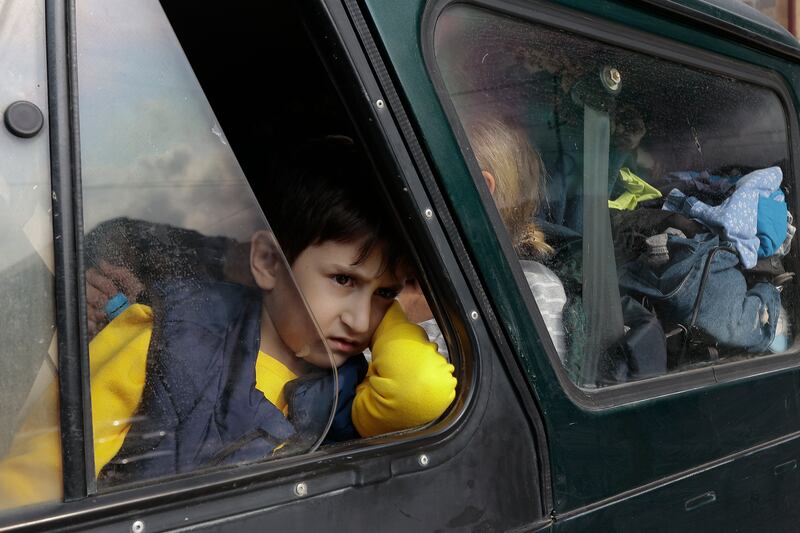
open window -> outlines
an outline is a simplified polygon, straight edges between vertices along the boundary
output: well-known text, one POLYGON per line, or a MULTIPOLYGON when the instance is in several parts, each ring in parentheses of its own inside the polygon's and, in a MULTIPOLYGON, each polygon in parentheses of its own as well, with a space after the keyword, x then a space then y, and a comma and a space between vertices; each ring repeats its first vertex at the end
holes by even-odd
POLYGON ((496 228, 511 240, 539 312, 535 318, 554 363, 579 387, 594 389, 681 372, 704 366, 784 352, 792 349, 796 327, 793 175, 789 154, 789 126, 778 84, 767 74, 738 74, 735 68, 666 59, 473 6, 454 5, 442 11, 435 28, 435 57, 449 102, 455 110, 453 127, 462 133, 464 153, 481 187, 485 182, 505 227, 496 228))
MULTIPOLYGON (((89 443, 98 493, 208 471, 311 454, 322 445, 405 431, 397 440, 413 438, 413 430, 436 422, 455 398, 454 368, 439 354, 422 329, 409 326, 395 300, 412 271, 405 237, 391 216, 376 173, 292 5, 228 7, 222 13, 211 3, 188 6, 181 2, 78 0, 75 5, 83 221, 82 258, 85 264, 90 396, 93 442, 89 443), (383 425, 358 402, 368 402, 356 388, 373 377, 392 379, 374 364, 393 349, 382 340, 399 330, 405 344, 417 346, 407 364, 423 365, 404 375, 439 375, 445 393, 433 413, 434 400, 423 395, 400 421, 383 425), (326 221, 338 213, 343 228, 309 230, 279 218, 293 212, 326 221), (226 38, 240 49, 230 57, 219 56, 216 39, 226 38), (320 191, 315 172, 339 187, 320 191), (240 32, 243 20, 250 20, 259 33, 240 32), (267 69, 267 83, 244 83, 267 69), (361 352, 371 347, 373 367, 361 352), (331 215, 311 201, 327 202, 331 215), (309 232, 301 247, 293 242, 309 232)), ((0 485, 12 506, 62 499, 63 482, 57 467, 44 477, 22 467, 14 484, 2 485, 10 448, 48 468, 59 462, 57 423, 45 448, 31 451, 27 433, 13 432, 0 450, 0 485)), ((9 262, 0 272, 15 276, 14 264, 37 263, 26 270, 39 285, 14 286, 16 292, 29 291, 45 301, 51 274, 41 269, 38 242, 48 243, 41 220, 28 218, 13 226, 20 239, 0 241, 9 262), (16 242, 34 244, 23 250, 16 242)), ((28 366, 22 388, 33 390, 30 402, 59 413, 53 377, 30 389, 40 365, 46 370, 52 334, 52 300, 27 327, 37 329, 36 357, 7 359, 28 366)), ((0 178, 0 201, 31 198, 29 215, 46 216, 47 185, 34 195, 22 187, 9 198, 0 178)), ((12 413, 26 402, 17 394, 12 409, 0 413, 19 427, 12 413)), ((398 394, 413 395, 415 389, 399 386, 398 394)), ((47 184, 47 164, 37 169, 47 184)))

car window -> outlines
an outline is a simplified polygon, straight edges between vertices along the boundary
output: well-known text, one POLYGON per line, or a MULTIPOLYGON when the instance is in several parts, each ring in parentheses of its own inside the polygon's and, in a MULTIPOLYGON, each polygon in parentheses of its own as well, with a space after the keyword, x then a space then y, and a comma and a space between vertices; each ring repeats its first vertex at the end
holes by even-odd
POLYGON ((320 444, 332 414, 337 392, 335 371, 326 371, 306 394, 316 400, 301 422, 299 413, 289 417, 293 397, 288 383, 316 376, 318 367, 291 364, 265 348, 277 333, 265 329, 263 313, 273 315, 293 310, 295 351, 322 352, 318 356, 333 365, 279 246, 158 2, 83 0, 77 6, 84 220, 86 229, 87 287, 106 297, 102 316, 95 316, 97 333, 89 347, 90 358, 99 360, 92 382, 96 472, 101 489, 126 482, 311 451, 320 444), (269 259, 281 309, 262 310, 262 288, 251 274, 251 240, 269 259), (123 364, 130 376, 126 398, 110 406, 105 397, 116 398, 113 370, 100 366, 110 357, 108 364, 123 364))
MULTIPOLYGON (((57 404, 58 391, 56 379, 58 362, 55 333, 53 244, 47 115, 47 92, 44 15, 44 1, 20 2, 0 1, 0 48, 4 67, 3 82, 0 87, 0 105, 5 117, 5 124, 0 130, 0 281, 0 293, 3 303, 0 315, 0 427, 0 510, 23 504, 15 498, 24 488, 25 477, 46 476, 52 483, 60 483, 60 431, 57 404), (48 472, 26 469, 23 447, 13 445, 12 438, 15 434, 27 436, 34 445, 47 447, 55 460, 48 472), (52 400, 47 407, 40 407, 41 399, 52 400)), ((28 494, 35 501, 45 501, 52 498, 28 494)))
MULTIPOLYGON (((80 164, 79 188, 73 201, 80 204, 84 231, 77 243, 84 267, 89 390, 84 391, 94 436, 86 445, 90 496, 124 487, 155 485, 164 479, 310 453, 320 446, 428 426, 446 412, 456 395, 455 369, 428 340, 425 330, 409 322, 396 298, 412 274, 402 230, 388 217, 375 168, 352 134, 353 127, 321 63, 296 19, 286 34, 301 44, 280 63, 302 72, 301 81, 323 80, 326 88, 303 89, 317 98, 312 109, 304 109, 309 100, 296 95, 288 82, 251 115, 241 113, 235 84, 220 83, 218 56, 209 53, 194 10, 174 1, 79 0, 75 5, 80 164), (245 147, 235 154, 208 100, 245 147), (196 75, 180 43, 189 49, 196 75)), ((63 498, 57 423, 46 425, 58 412, 57 389, 46 355, 53 333, 37 338, 35 388, 52 392, 14 400, 24 408, 0 412, 15 423, 5 447, 20 451, 17 463, 0 463, 0 482, 6 478, 10 506, 63 498)), ((48 220, 32 223, 19 222, 38 255, 9 248, 26 262, 46 256, 48 240, 33 231, 49 228, 48 220)), ((17 202, 31 191, 20 193, 3 201, 17 202)))
POLYGON ((791 261, 794 220, 787 123, 784 106, 774 90, 739 79, 618 47, 565 31, 467 6, 446 8, 435 25, 435 55, 449 103, 455 109, 454 127, 465 135, 464 151, 480 182, 486 183, 520 263, 540 316, 535 317, 554 360, 578 386, 591 389, 662 376, 714 364, 784 352, 793 346, 794 310, 791 261))
MULTIPOLYGON (((84 242, 94 462, 98 491, 129 483, 308 452, 319 445, 330 424, 337 396, 337 372, 279 246, 158 2, 80 0, 76 5, 83 211, 85 232, 84 242), (278 344, 265 325, 277 308, 292 309, 294 351, 322 360, 325 370, 264 348, 278 344), (281 295, 269 313, 262 311, 262 294, 251 272, 251 240, 269 265, 273 291, 281 295)), ((18 431, 13 445, 26 449, 17 499, 59 499, 62 492, 60 473, 39 477, 31 468, 33 462, 49 466, 59 460, 57 449, 38 447, 30 435, 18 431)), ((47 360, 52 331, 41 332, 35 370, 47 360)), ((27 243, 25 220, 19 220, 16 248, 27 243)), ((47 206, 41 207, 31 198, 29 215, 47 215, 47 206)), ((39 257, 11 247, 18 259, 30 262, 39 257)), ((37 186, 30 173, 23 195, 26 199, 37 186)), ((47 397, 37 403, 55 411, 58 403, 47 397)), ((38 420, 28 417, 27 423, 41 430, 38 420)), ((47 198, 49 188, 42 183, 39 194, 47 198)))

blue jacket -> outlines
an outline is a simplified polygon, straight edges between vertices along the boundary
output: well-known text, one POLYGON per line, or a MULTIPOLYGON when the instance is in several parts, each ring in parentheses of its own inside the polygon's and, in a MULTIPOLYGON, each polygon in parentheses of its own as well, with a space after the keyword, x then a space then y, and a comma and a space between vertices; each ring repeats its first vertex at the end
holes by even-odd
MULTIPOLYGON (((781 310, 780 292, 770 283, 757 283, 749 290, 743 274, 737 267, 739 261, 737 255, 729 251, 721 251, 713 257, 697 318, 696 326, 725 346, 741 348, 753 352, 764 352, 775 337, 776 327, 781 310), (763 324, 763 317, 768 317, 768 321, 763 324)), ((689 239, 669 235, 667 242, 669 262, 661 266, 652 266, 645 260, 639 260, 626 264, 620 271, 620 288, 629 293, 647 296, 660 318, 688 326, 693 313, 701 283, 704 266, 712 250, 719 245, 719 237, 705 232, 689 239)))
MULTIPOLYGON (((218 465, 258 460, 268 457, 280 446, 280 454, 308 448, 325 432, 334 396, 334 380, 331 372, 323 371, 289 382, 285 390, 289 411, 288 419, 255 388, 255 368, 260 336, 261 298, 258 291, 238 285, 214 282, 173 281, 153 289, 154 329, 148 355, 145 386, 136 418, 119 452, 100 474, 101 479, 113 483, 172 475, 218 465)), ((338 398, 335 417, 326 439, 333 441, 359 437, 349 417, 356 386, 365 376, 368 364, 362 355, 350 359, 338 369, 338 398)))

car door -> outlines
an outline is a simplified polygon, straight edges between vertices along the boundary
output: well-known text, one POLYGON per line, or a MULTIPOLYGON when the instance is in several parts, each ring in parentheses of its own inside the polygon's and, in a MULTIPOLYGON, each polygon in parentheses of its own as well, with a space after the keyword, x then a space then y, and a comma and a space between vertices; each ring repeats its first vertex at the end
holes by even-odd
MULTIPOLYGON (((716 2, 692 3, 695 10, 657 9, 620 2, 410 2, 401 4, 372 0, 365 3, 377 39, 422 137, 499 320, 542 406, 550 454, 555 528, 569 530, 756 529, 769 522, 788 529, 797 517, 789 502, 797 490, 797 361, 790 343, 767 350, 768 333, 759 348, 722 335, 702 340, 693 333, 675 350, 666 344, 683 330, 662 317, 671 315, 673 293, 643 302, 662 323, 658 341, 621 349, 616 343, 641 333, 622 308, 622 296, 643 294, 623 282, 631 269, 647 260, 648 248, 632 249, 620 238, 633 224, 614 202, 639 195, 632 205, 647 201, 644 186, 635 193, 615 183, 622 168, 647 185, 675 171, 696 171, 727 179, 770 167, 781 173, 780 189, 790 213, 795 211, 796 105, 796 43, 789 57, 783 53, 790 39, 771 27, 742 45, 753 20, 734 16, 705 26, 697 21, 715 19, 716 2), (493 198, 474 122, 487 116, 522 129, 542 161, 544 188, 536 221, 556 251, 537 260, 557 275, 562 286, 563 331, 548 331, 547 303, 538 297, 514 231, 502 211, 525 206, 493 198), (566 356, 557 347, 561 335, 567 335, 566 356), (697 355, 687 356, 690 343, 698 347, 697 355)), ((703 294, 715 302, 690 298, 688 310, 705 308, 709 322, 731 321, 725 289, 715 298, 713 282, 703 294)), ((794 321, 795 288, 778 288, 769 277, 770 294, 780 293, 781 316, 794 321)), ((790 252, 779 261, 791 273, 797 264, 790 252)), ((703 313, 687 313, 685 322, 694 329, 703 313)), ((659 212, 669 189, 657 193, 659 212)), ((736 336, 751 325, 730 328, 736 336)), ((706 225, 697 233, 715 237, 706 225)), ((680 237, 662 234, 665 243, 680 237)), ((734 274, 743 292, 746 281, 734 274)), ((656 225, 645 218, 641 229, 656 225)))
MULTIPOLYGON (((0 3, 0 36, 28 55, 28 67, 14 67, 7 56, 6 119, 2 150, 15 179, 4 174, 0 194, 13 221, 4 235, 3 295, 10 301, 4 321, 3 377, 1 414, 8 430, 0 458, 0 486, 10 496, 0 507, 0 530, 100 530, 122 528, 137 532, 190 528, 262 530, 269 527, 290 530, 528 529, 549 526, 549 463, 537 404, 495 315, 412 128, 357 11, 337 1, 240 6, 220 12, 216 3, 79 1, 0 3), (175 275, 200 286, 211 280, 242 284, 240 246, 252 232, 270 228, 259 202, 263 181, 274 178, 267 163, 304 138, 333 133, 351 136, 368 149, 382 193, 377 199, 403 228, 426 299, 432 307, 459 383, 456 401, 439 421, 407 431, 322 446, 323 435, 290 453, 225 467, 210 465, 144 479, 109 478, 98 465, 97 435, 127 422, 127 418, 102 421, 96 413, 108 408, 93 389, 104 378, 96 372, 92 342, 115 317, 96 314, 98 307, 86 285, 97 272, 125 271, 116 286, 130 304, 152 305, 152 289, 175 275), (38 106, 43 118, 38 134, 26 136, 7 111, 15 100, 30 101, 28 118, 38 106), (267 81, 252 83, 255 69, 268 73, 267 81), (47 441, 40 450, 24 446, 38 438, 47 441)), ((148 374, 131 370, 123 384, 143 383, 148 374)), ((164 438, 158 430, 136 438, 164 438)), ((133 411, 125 417, 147 417, 146 411, 133 411)))

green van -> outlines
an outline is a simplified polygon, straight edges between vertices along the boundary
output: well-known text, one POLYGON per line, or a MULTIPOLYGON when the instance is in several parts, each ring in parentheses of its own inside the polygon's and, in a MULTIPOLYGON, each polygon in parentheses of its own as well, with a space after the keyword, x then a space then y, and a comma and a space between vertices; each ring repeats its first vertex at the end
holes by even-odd
MULTIPOLYGON (((251 3, 103 0, 0 0, 0 104, 5 118, 0 140, 0 315, 0 531, 27 530, 482 531, 795 531, 800 515, 800 364, 793 339, 800 328, 799 245, 792 243, 800 199, 794 191, 799 132, 800 42, 775 23, 737 0, 312 0, 251 3), (125 269, 115 286, 129 299, 168 278, 243 282, 249 235, 269 227, 270 213, 262 210, 274 163, 306 139, 335 136, 353 139, 368 152, 379 192, 374 200, 401 228, 412 252, 420 298, 434 318, 410 310, 455 369, 457 397, 442 417, 422 427, 333 443, 326 437, 334 412, 313 437, 255 461, 205 465, 146 479, 114 477, 98 463, 96 445, 127 419, 103 419, 115 407, 92 398, 92 383, 104 378, 90 361, 92 339, 115 314, 86 287, 97 270, 125 269)), ((126 462, 151 460, 156 446, 136 457, 107 459, 126 462)), ((170 438, 157 428, 143 440, 170 438)), ((149 416, 134 404, 133 421, 149 416)))

